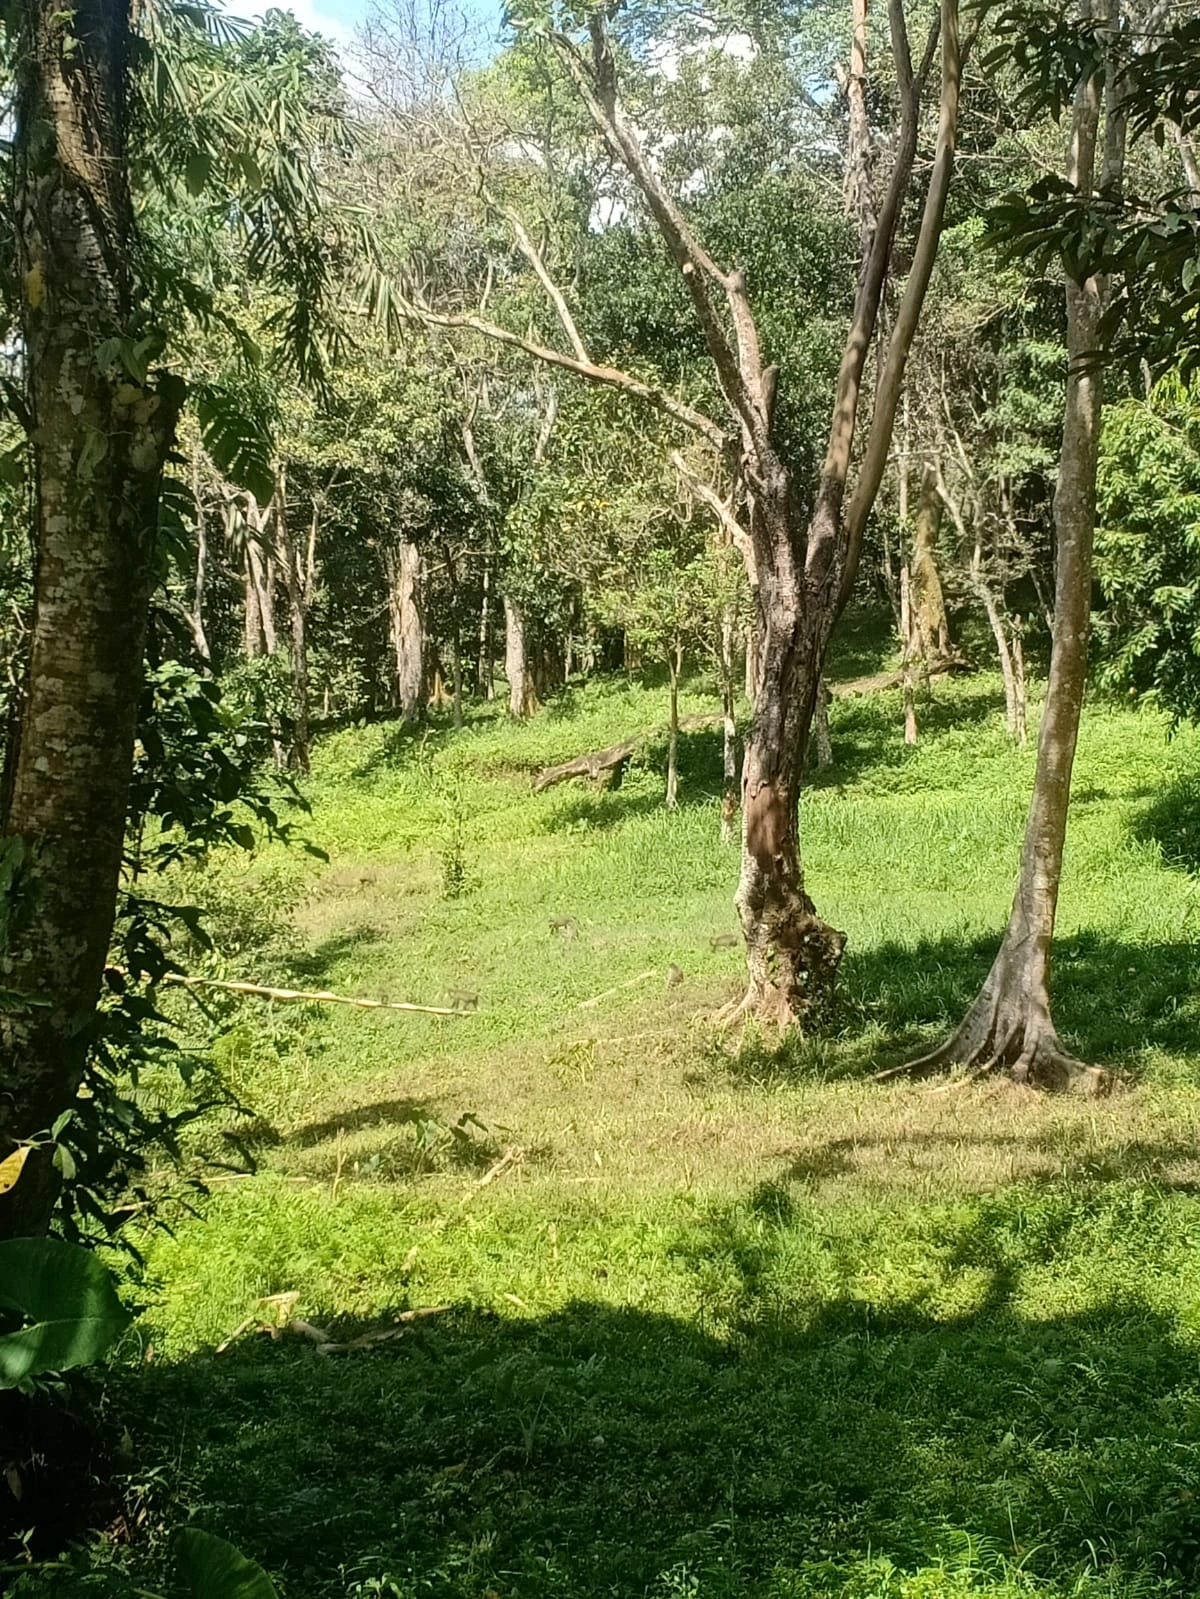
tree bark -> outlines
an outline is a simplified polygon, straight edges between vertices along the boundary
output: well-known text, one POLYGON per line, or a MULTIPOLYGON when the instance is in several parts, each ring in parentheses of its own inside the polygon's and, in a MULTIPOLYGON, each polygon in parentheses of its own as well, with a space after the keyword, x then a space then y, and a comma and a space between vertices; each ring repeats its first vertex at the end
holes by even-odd
MULTIPOLYGON (((162 468, 174 434, 182 386, 165 375, 134 383, 117 360, 99 358, 107 341, 133 337, 135 300, 130 273, 134 236, 125 141, 129 15, 122 0, 79 0, 65 24, 59 0, 26 0, 15 55, 20 82, 15 135, 16 203, 23 346, 32 431, 36 508, 35 596, 27 693, 4 829, 4 852, 16 878, 7 898, 0 982, 6 993, 0 1024, 0 1158, 25 1141, 44 1135, 78 1092, 112 928, 122 859, 162 468)), ((59 1184, 45 1146, 32 1152, 16 1185, 0 1199, 0 1237, 40 1232, 48 1225, 59 1184)))
POLYGON ((678 802, 678 787, 679 681, 682 668, 682 644, 677 638, 667 652, 667 659, 669 678, 669 720, 668 753, 665 804, 668 809, 676 809, 678 802))
POLYGON ((307 616, 309 607, 318 518, 317 506, 313 505, 307 551, 302 554, 291 529, 288 516, 286 470, 282 463, 277 467, 274 513, 277 546, 284 564, 285 584, 289 605, 291 637, 292 707, 293 722, 289 765, 306 776, 309 771, 310 715, 307 640, 307 616))
MULTIPOLYGON (((1052 1020, 1050 990, 1051 954, 1068 818, 1071 778, 1086 680, 1098 446, 1102 409, 1103 317, 1108 298, 1108 281, 1098 274, 1080 281, 1067 275, 1068 366, 1061 455, 1053 507, 1056 538, 1055 602, 1050 673, 1038 744, 1037 766, 1014 902, 1002 944, 983 987, 950 1041, 911 1068, 924 1071, 955 1062, 980 1072, 1007 1066, 1015 1080, 1059 1088, 1079 1079, 1095 1092, 1105 1084, 1105 1075, 1076 1061, 1062 1046, 1052 1020)), ((1073 114, 1068 180, 1085 200, 1093 194, 1101 89, 1094 77, 1078 88, 1073 114)), ((1124 156, 1124 127, 1118 82, 1109 71, 1103 188, 1109 195, 1118 191, 1124 156)), ((1116 32, 1118 0, 1107 0, 1103 19, 1116 32)), ((1089 0, 1083 0, 1083 17, 1090 21, 1089 0)))
POLYGON ((268 538, 268 518, 253 495, 245 492, 245 633, 247 657, 252 659, 261 655, 274 656, 278 643, 275 619, 275 578, 274 561, 268 538))
POLYGON ((910 583, 911 614, 924 667, 929 670, 952 655, 949 627, 937 558, 937 539, 941 515, 941 502, 938 492, 938 473, 933 463, 926 462, 922 473, 913 525, 910 583))
POLYGON ((425 631, 420 550, 416 544, 402 537, 385 549, 385 562, 389 591, 389 613, 395 668, 397 702, 405 726, 415 726, 423 719, 425 706, 425 631))
POLYGON ((515 719, 524 720, 533 715, 538 705, 536 690, 528 659, 524 613, 519 604, 509 595, 504 595, 505 623, 505 667, 509 690, 509 715, 515 719))
POLYGON ((204 624, 204 606, 206 593, 207 561, 208 556, 206 522, 200 479, 200 455, 198 450, 193 454, 192 469, 192 487, 196 521, 196 559, 193 590, 193 601, 188 617, 197 654, 204 667, 211 669, 212 664, 211 653, 204 624))

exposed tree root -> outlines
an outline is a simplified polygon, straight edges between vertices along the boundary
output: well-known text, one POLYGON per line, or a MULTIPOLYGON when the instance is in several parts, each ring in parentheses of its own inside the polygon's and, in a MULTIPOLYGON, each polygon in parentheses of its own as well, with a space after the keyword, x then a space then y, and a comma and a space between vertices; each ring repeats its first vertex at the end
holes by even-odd
POLYGON ((827 1004, 833 990, 837 969, 845 944, 845 935, 821 921, 807 896, 801 896, 798 908, 790 918, 774 917, 767 936, 758 928, 759 936, 747 943, 749 978, 746 994, 722 1007, 711 1017, 714 1025, 726 1029, 741 1021, 753 1019, 782 1030, 793 1023, 804 1023, 827 1004))
POLYGON ((1046 995, 1007 994, 994 971, 956 1032, 940 1046, 917 1059, 873 1075, 872 1081, 884 1081, 903 1076, 918 1079, 957 1068, 970 1082, 993 1073, 1006 1073, 1013 1082, 1058 1092, 1077 1089, 1095 1097, 1111 1091, 1112 1074, 1078 1059, 1062 1045, 1051 1020, 1046 995))

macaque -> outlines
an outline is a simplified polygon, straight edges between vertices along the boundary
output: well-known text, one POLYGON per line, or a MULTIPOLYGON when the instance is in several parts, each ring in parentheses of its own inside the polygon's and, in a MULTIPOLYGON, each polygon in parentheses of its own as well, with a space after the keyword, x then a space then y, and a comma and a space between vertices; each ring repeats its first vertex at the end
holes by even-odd
POLYGON ((448 992, 446 996, 447 1003, 452 1009, 460 1011, 474 1011, 478 1009, 479 1001, 479 993, 460 989, 456 989, 448 992))
POLYGON ((680 967, 675 963, 671 963, 667 969, 666 985, 668 989, 678 986, 684 981, 684 973, 680 967))
POLYGON ((727 933, 710 938, 710 946, 713 951, 735 948, 741 943, 738 935, 727 933))
POLYGON ((565 939, 575 939, 578 935, 578 928, 574 919, 568 916, 557 916, 549 918, 549 925, 551 933, 556 933, 565 939))

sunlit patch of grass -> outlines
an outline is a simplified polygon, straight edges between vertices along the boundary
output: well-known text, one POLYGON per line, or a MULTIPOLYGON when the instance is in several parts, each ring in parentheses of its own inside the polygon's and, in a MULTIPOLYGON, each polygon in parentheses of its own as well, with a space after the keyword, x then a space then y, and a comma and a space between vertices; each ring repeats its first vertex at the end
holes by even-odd
MULTIPOLYGON (((1198 923, 1185 805, 1200 772, 1200 737, 1118 708, 1089 707, 1081 742, 1056 971, 1060 1026, 1078 1049, 1127 1073, 1127 1087, 1104 1101, 1046 1098, 1006 1084, 873 1085, 869 1077, 950 1028, 985 973, 1008 910, 1034 759, 1007 744, 998 682, 983 676, 938 686, 915 751, 904 748, 897 692, 834 701, 834 766, 804 799, 803 830, 810 893, 849 938, 839 1002, 819 1034, 721 1036, 705 1020, 741 981, 732 903, 738 852, 719 842, 720 732, 689 737, 680 811, 662 809, 663 749, 651 739, 617 791, 529 789, 536 768, 666 722, 665 690, 619 680, 574 690, 570 706, 515 728, 491 710, 421 736, 380 724, 331 735, 316 748, 311 834, 329 863, 267 855, 249 875, 218 877, 212 896, 222 971, 354 995, 442 1004, 454 993, 478 994, 478 1007, 449 1018, 230 1001, 217 1062, 259 1122, 244 1169, 219 1172, 202 1219, 178 1215, 172 1236, 146 1236, 149 1368, 112 1379, 140 1461, 175 1483, 172 1510, 235 1538, 274 1572, 285 1599, 600 1599, 601 1594, 718 1599, 1186 1599, 1200 1580, 1200 1171, 1198 923), (324 1358, 303 1335, 255 1332, 262 1301, 280 1294, 339 1341, 391 1329, 394 1339, 324 1358), (465 891, 448 897, 443 855, 450 829, 461 836, 465 891)), ((153 1538, 113 1558, 154 1585, 161 1545, 153 1538)), ((866 634, 847 650, 855 671, 881 664, 866 634)), ((695 681, 684 714, 712 710, 708 685, 695 681)))

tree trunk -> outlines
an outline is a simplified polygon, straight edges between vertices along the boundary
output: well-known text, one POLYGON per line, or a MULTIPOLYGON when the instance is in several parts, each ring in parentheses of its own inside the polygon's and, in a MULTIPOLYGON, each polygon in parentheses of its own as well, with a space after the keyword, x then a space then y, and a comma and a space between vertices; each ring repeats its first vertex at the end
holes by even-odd
POLYGON ((814 722, 817 770, 828 769, 833 763, 833 751, 828 716, 830 697, 828 688, 823 676, 819 682, 814 722))
POLYGON ((414 726, 422 720, 425 707, 425 638, 420 551, 416 544, 402 538, 386 549, 385 559, 389 589, 389 614, 395 666, 397 701, 405 726, 414 726))
POLYGON ((1013 618, 1011 650, 1013 665, 1014 707, 1014 736, 1019 746, 1023 748, 1027 741, 1027 692, 1023 648, 1023 618, 1018 614, 1013 618))
POLYGON ((678 802, 678 753, 679 709, 678 702, 679 680, 682 667, 682 644, 677 639, 667 652, 667 660, 669 676, 669 714, 668 757, 665 802, 667 809, 676 809, 678 802))
POLYGON ((509 715, 516 719, 525 720, 537 710, 537 695, 528 659, 524 615, 518 603, 507 593, 504 597, 505 621, 505 666, 509 689, 509 715))
POLYGON ((245 564, 246 626, 245 634, 248 659, 263 655, 274 656, 278 643, 275 621, 274 589, 275 583, 274 559, 268 543, 267 530, 268 520, 254 496, 247 492, 245 564))
POLYGON ((914 622, 910 573, 908 565, 902 564, 900 570, 900 633, 902 641, 902 667, 904 726, 904 741, 907 746, 915 746, 918 741, 915 702, 913 662, 923 654, 923 644, 914 622))
POLYGON ((941 500, 938 493, 938 473, 933 463, 926 462, 923 470, 913 525, 910 583, 911 615, 926 672, 952 655, 948 621, 936 555, 937 538, 941 516, 941 500))
MULTIPOLYGON (((0 1024, 0 1157, 48 1128, 73 1102, 85 1070, 87 1043, 112 930, 123 850, 141 673, 161 475, 181 399, 180 384, 166 375, 136 384, 118 364, 98 360, 107 341, 133 337, 135 308, 130 273, 134 231, 125 146, 128 9, 120 0, 78 0, 66 30, 59 0, 27 0, 15 54, 20 83, 15 133, 16 189, 14 215, 22 290, 22 337, 32 429, 37 549, 27 694, 4 828, 6 865, 16 876, 8 898, 0 981, 7 994, 0 1024)), ((18 1183, 0 1199, 0 1237, 41 1232, 49 1221, 59 1182, 45 1146, 29 1156, 18 1183)))
POLYGON ((197 544, 192 606, 188 616, 196 652, 203 666, 211 669, 212 659, 204 625, 204 610, 207 570, 207 548, 206 523, 200 483, 200 457, 198 449, 193 455, 192 474, 193 501, 195 506, 197 544))
POLYGON ((808 1016, 831 989, 846 937, 820 920, 804 887, 799 841, 798 810, 801 772, 834 608, 814 604, 812 585, 840 532, 837 508, 828 495, 820 497, 805 541, 793 521, 791 487, 786 469, 776 460, 768 479, 760 461, 760 485, 754 508, 758 584, 755 590, 758 685, 742 771, 743 834, 741 872, 735 900, 747 947, 748 992, 729 1015, 750 1014, 783 1024, 808 1016), (797 547, 807 544, 808 571, 800 566, 797 547))
MULTIPOLYGON (((288 518, 285 469, 282 464, 277 469, 274 513, 277 546, 284 564, 285 584, 289 604, 291 635, 292 709, 293 724, 289 764, 303 775, 309 772, 310 713, 307 645, 308 577, 304 568, 305 561, 293 537, 288 518)), ((318 513, 314 504, 307 560, 313 559, 318 513)))
MULTIPOLYGON (((1007 1065, 1014 1079, 1060 1088, 1079 1078, 1094 1091, 1103 1086, 1105 1075, 1074 1060, 1060 1043, 1051 1017, 1050 982, 1051 953, 1069 809, 1070 785, 1086 679, 1098 445, 1102 408, 1102 320, 1108 297, 1106 280, 1094 275, 1083 281, 1067 278, 1068 369, 1061 454, 1053 507, 1056 538, 1055 600, 1051 663, 1039 740, 1034 789, 1025 832, 1017 890, 1005 935, 988 977, 952 1039, 909 1069, 925 1071, 954 1062, 982 1071, 1007 1065)), ((1069 181, 1084 197, 1092 194, 1100 99, 1100 89, 1094 78, 1077 90, 1072 128, 1069 181)), ((1118 189, 1123 155, 1123 121, 1110 76, 1103 187, 1110 193, 1118 189)), ((1110 0, 1109 21, 1116 28, 1116 0, 1110 0)))
POLYGON ((759 672, 759 643, 754 626, 751 624, 746 631, 744 645, 744 681, 743 686, 746 699, 753 705, 757 693, 759 672))
POLYGON ((482 595, 480 611, 477 680, 477 691, 484 700, 490 702, 495 696, 493 669, 493 656, 491 600, 492 561, 490 547, 485 556, 482 577, 482 595))
POLYGON ((737 741, 734 672, 734 625, 732 616, 728 612, 722 617, 721 629, 720 662, 723 738, 723 791, 721 811, 721 839, 724 844, 732 842, 734 835, 734 820, 738 811, 737 741))

